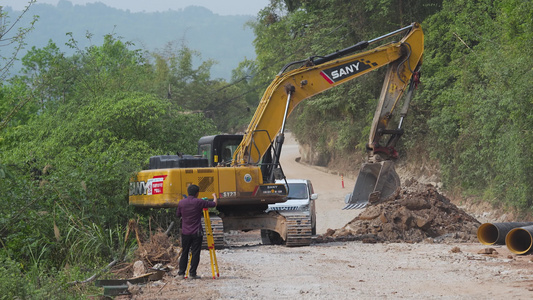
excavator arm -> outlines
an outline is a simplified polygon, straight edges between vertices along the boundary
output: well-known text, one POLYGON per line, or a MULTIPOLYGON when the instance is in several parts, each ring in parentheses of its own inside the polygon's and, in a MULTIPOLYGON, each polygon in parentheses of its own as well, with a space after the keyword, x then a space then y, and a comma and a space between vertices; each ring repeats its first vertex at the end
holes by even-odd
MULTIPOLYGON (((267 182, 273 182, 274 177, 284 178, 276 173, 284 137, 285 123, 288 116, 301 101, 384 66, 389 66, 375 113, 368 144, 371 162, 375 161, 376 153, 381 155, 392 152, 386 159, 395 156, 394 146, 402 132, 402 128, 388 129, 389 123, 398 107, 400 98, 406 91, 409 98, 416 78, 422 61, 424 39, 421 25, 414 23, 408 26, 372 40, 360 42, 350 47, 322 57, 314 57, 307 60, 294 62, 286 65, 266 90, 233 158, 233 166, 261 164, 266 153, 273 147, 274 152, 267 182), (404 34, 400 41, 388 43, 367 51, 359 52, 370 45, 396 35, 404 34), (382 140, 386 134, 392 136, 384 146, 382 140), (287 70, 296 65, 300 67, 287 70)), ((409 104, 406 100, 400 114, 403 122, 409 104)))

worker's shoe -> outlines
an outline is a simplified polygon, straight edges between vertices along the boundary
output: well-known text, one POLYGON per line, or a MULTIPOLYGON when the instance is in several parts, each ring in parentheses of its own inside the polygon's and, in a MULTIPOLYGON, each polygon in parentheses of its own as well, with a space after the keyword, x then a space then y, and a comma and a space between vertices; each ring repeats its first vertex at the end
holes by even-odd
POLYGON ((180 280, 185 278, 185 274, 179 274, 174 278, 179 279, 180 279, 180 280))
POLYGON ((201 276, 197 275, 192 275, 191 274, 190 279, 201 279, 201 276))

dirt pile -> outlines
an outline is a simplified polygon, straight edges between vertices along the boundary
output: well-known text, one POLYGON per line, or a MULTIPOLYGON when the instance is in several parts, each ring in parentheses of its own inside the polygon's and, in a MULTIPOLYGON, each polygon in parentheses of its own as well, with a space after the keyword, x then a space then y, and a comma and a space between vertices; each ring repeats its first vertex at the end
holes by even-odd
POLYGON ((318 237, 317 242, 326 242, 336 240, 361 240, 365 242, 420 242, 424 241, 439 242, 447 240, 473 242, 477 240, 476 232, 480 222, 456 206, 448 199, 439 193, 434 186, 421 184, 412 180, 404 185, 395 198, 389 201, 369 206, 357 217, 340 229, 334 230, 330 229, 323 235, 318 237))

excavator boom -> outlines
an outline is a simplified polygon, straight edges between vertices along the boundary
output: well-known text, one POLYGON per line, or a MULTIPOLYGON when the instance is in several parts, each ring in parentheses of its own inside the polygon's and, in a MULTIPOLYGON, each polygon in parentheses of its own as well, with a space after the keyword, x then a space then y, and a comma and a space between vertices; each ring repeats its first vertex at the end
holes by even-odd
MULTIPOLYGON (((375 132, 380 128, 386 127, 388 120, 382 117, 393 112, 399 99, 421 61, 423 50, 423 33, 419 24, 414 23, 406 27, 367 42, 361 42, 351 47, 315 60, 308 60, 288 64, 267 88, 237 150, 234 154, 234 165, 258 164, 265 153, 275 140, 275 138, 284 124, 286 118, 301 101, 384 66, 389 66, 389 70, 384 84, 381 98, 376 111, 379 121, 374 123, 371 131, 375 132), (402 33, 406 35, 398 42, 392 42, 367 51, 350 54, 384 38, 402 33), (285 72, 286 67, 298 63, 303 63, 301 67, 285 72)), ((376 134, 372 134, 372 140, 377 139, 376 134)))

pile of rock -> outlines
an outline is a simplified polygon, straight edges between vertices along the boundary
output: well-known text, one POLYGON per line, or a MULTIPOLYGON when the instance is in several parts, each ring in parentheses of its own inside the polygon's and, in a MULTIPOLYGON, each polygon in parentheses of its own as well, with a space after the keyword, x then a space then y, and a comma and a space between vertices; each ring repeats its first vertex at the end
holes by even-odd
POLYGON ((418 242, 425 241, 440 242, 446 240, 473 242, 477 241, 476 231, 481 223, 456 206, 448 199, 439 193, 433 185, 423 185, 412 181, 408 187, 403 187, 398 196, 389 201, 369 206, 357 217, 340 229, 334 230, 329 229, 324 235, 318 237, 318 242, 325 242, 333 240, 363 240, 363 242, 418 242))

